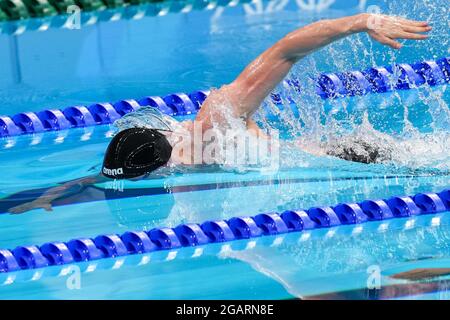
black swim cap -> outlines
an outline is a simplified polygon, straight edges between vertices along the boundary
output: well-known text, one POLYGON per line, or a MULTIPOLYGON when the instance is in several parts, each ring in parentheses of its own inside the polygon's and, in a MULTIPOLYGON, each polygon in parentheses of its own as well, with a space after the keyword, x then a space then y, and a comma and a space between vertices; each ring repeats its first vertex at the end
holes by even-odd
POLYGON ((105 155, 102 170, 103 175, 110 178, 117 179, 126 179, 138 177, 153 171, 167 163, 171 157, 172 147, 164 135, 156 130, 144 128, 131 128, 122 131, 115 135, 108 147, 105 155))

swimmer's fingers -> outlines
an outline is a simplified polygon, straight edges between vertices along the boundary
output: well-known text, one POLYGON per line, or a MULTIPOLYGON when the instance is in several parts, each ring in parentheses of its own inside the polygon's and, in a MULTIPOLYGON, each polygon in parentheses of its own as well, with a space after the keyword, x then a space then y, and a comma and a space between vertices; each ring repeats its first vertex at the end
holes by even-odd
POLYGON ((38 209, 43 209, 48 212, 54 211, 53 210, 51 204, 51 203, 31 202, 30 203, 26 203, 9 209, 7 213, 14 214, 21 214, 31 210, 38 209))
POLYGON ((26 210, 23 209, 22 206, 19 206, 11 208, 8 210, 8 213, 13 214, 20 214, 26 211, 26 210))
POLYGON ((424 40, 428 39, 428 35, 415 33, 405 32, 398 32, 400 33, 396 34, 395 38, 401 39, 420 40, 424 40))
POLYGON ((30 210, 30 205, 28 204, 23 204, 9 209, 8 212, 11 214, 21 214, 30 210))
POLYGON ((432 27, 430 26, 413 26, 405 24, 402 24, 402 27, 403 31, 410 33, 423 33, 428 32, 432 30, 432 27))
POLYGON ((396 17, 396 19, 397 21, 402 23, 402 24, 411 26, 416 27, 428 27, 429 25, 430 24, 426 21, 421 21, 411 20, 399 17, 396 17))
POLYGON ((51 204, 49 203, 47 204, 43 204, 42 207, 45 211, 49 212, 53 212, 53 209, 51 204))
POLYGON ((417 269, 400 273, 391 276, 391 278, 398 279, 414 281, 431 279, 437 277, 446 276, 450 274, 450 268, 431 268, 427 269, 417 269))
POLYGON ((399 49, 403 46, 400 43, 386 36, 382 35, 378 33, 369 33, 372 38, 381 43, 389 46, 394 49, 399 49))

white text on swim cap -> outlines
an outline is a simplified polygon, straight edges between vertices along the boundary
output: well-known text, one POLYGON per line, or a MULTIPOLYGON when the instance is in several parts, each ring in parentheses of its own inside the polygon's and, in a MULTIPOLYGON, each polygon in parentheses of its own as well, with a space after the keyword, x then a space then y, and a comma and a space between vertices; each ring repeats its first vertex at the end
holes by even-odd
POLYGON ((123 168, 111 169, 109 169, 105 167, 103 169, 103 173, 106 175, 110 176, 114 176, 123 175, 123 168))

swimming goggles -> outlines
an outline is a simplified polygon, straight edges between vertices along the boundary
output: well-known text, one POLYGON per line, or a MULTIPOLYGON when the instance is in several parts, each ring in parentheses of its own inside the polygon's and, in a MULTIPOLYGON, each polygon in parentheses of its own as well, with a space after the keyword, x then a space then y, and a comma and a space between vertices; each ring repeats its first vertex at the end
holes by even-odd
POLYGON ((164 114, 156 108, 148 106, 149 107, 143 107, 133 112, 127 114, 120 119, 115 122, 114 124, 120 131, 131 128, 140 127, 157 130, 159 131, 172 132, 174 131, 173 126, 177 120, 176 120, 169 116, 164 114))

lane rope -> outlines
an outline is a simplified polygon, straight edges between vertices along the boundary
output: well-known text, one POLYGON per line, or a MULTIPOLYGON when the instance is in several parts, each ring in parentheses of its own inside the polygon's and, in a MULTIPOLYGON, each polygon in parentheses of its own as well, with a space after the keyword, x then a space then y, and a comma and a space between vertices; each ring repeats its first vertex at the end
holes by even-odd
POLYGON ((187 224, 182 224, 174 228, 163 227, 145 231, 128 231, 120 235, 115 234, 101 235, 94 238, 85 238, 73 239, 67 242, 56 241, 39 245, 19 246, 12 250, 6 249, 0 249, 0 272, 8 272, 81 262, 165 250, 170 250, 183 247, 192 247, 216 243, 303 231, 314 229, 329 228, 341 225, 352 225, 375 221, 410 217, 420 215, 442 213, 450 210, 450 188, 438 193, 420 193, 414 196, 394 196, 388 199, 365 200, 359 203, 342 203, 332 207, 314 207, 307 210, 288 210, 281 213, 264 213, 251 217, 236 217, 226 220, 207 221, 200 224, 191 223, 187 224))
MULTIPOLYGON (((211 91, 200 90, 189 93, 176 93, 165 96, 150 96, 137 99, 130 99, 109 103, 96 103, 89 106, 74 106, 63 109, 49 109, 36 112, 24 112, 11 116, 0 116, 0 137, 5 137, 37 133, 106 124, 111 124, 119 118, 144 106, 149 106, 157 108, 164 113, 173 116, 183 116, 197 113, 203 103, 211 91)), ((416 88, 424 85, 435 86, 450 82, 450 58, 446 57, 433 61, 425 61, 413 64, 402 64, 386 67, 373 67, 363 71, 354 71, 339 73, 329 73, 320 75, 316 81, 316 93, 324 99, 332 99, 347 96, 365 95, 369 93, 381 93, 396 90, 406 90, 416 88)), ((277 93, 273 93, 270 98, 274 104, 283 105, 283 97, 292 103, 294 98, 288 96, 284 97, 277 93)), ((295 92, 301 92, 299 80, 289 79, 284 82, 289 86, 294 88, 295 92)))

